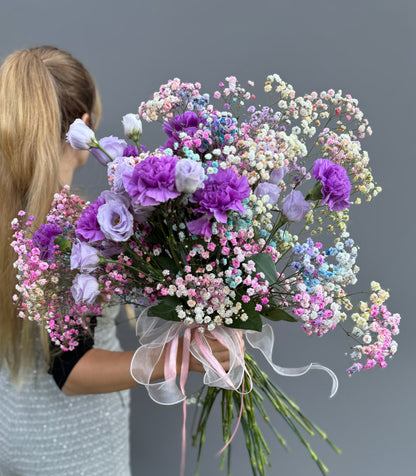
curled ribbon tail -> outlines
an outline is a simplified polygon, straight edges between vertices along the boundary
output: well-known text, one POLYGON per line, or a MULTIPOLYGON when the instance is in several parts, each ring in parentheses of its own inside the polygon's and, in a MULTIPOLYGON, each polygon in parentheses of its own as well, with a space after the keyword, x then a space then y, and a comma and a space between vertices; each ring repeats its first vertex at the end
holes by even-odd
POLYGON ((338 387, 338 380, 335 373, 331 369, 316 363, 311 363, 305 366, 297 368, 287 368, 279 366, 273 363, 272 358, 272 354, 274 343, 274 335, 272 327, 268 324, 264 324, 261 332, 251 331, 246 331, 245 333, 248 343, 254 348, 260 350, 270 365, 277 374, 285 376, 294 377, 303 375, 312 369, 323 370, 329 374, 332 380, 332 387, 330 396, 331 398, 336 394, 338 387))

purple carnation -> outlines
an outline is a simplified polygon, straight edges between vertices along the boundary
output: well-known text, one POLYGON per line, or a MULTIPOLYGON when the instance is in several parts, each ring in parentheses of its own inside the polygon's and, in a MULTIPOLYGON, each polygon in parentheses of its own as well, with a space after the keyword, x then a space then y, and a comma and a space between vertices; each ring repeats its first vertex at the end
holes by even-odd
MULTIPOLYGON (((116 137, 111 136, 105 137, 99 140, 99 145, 114 159, 123 155, 123 152, 127 145, 125 141, 116 137)), ((90 148, 90 152, 98 161, 102 165, 108 164, 111 160, 101 149, 94 147, 90 148)))
POLYGON ((350 206, 350 200, 351 184, 345 168, 327 159, 317 159, 313 166, 313 177, 322 182, 322 187, 321 191, 323 198, 322 203, 327 203, 330 210, 341 211, 350 206))
POLYGON ((174 145, 176 142, 180 143, 181 141, 179 135, 181 132, 185 132, 187 135, 192 136, 195 134, 198 129, 199 121, 198 117, 196 113, 192 111, 187 111, 184 113, 176 116, 172 118, 167 122, 164 123, 163 128, 164 132, 170 137, 165 143, 164 147, 174 149, 174 145))
POLYGON ((47 224, 42 224, 38 230, 34 234, 32 240, 32 245, 40 250, 40 258, 43 260, 49 261, 53 259, 54 255, 54 241, 57 236, 62 233, 63 230, 57 225, 52 223, 47 224))
POLYGON ((177 198, 180 194, 176 189, 175 184, 175 169, 178 158, 170 156, 163 156, 161 157, 151 156, 136 165, 132 171, 128 169, 123 173, 122 180, 125 188, 134 203, 144 206, 156 206, 171 199, 177 198))
POLYGON ((92 242, 101 240, 105 238, 103 233, 100 228, 99 224, 97 220, 97 215, 99 207, 105 203, 105 199, 103 197, 99 197, 99 198, 89 205, 82 213, 77 223, 76 236, 82 241, 90 241, 92 242))
MULTIPOLYGON (((230 169, 221 169, 215 174, 209 175, 207 180, 204 182, 205 188, 197 190, 192 197, 192 201, 196 202, 198 206, 194 211, 203 214, 207 217, 205 221, 214 216, 217 222, 223 223, 227 223, 227 211, 233 210, 245 215, 246 211, 241 201, 249 197, 251 192, 247 177, 240 177, 230 169)), ((188 229, 194 233, 196 223, 198 225, 197 229, 206 229, 207 224, 201 218, 188 223, 188 229)))
POLYGON ((282 208, 283 213, 289 221, 299 221, 312 209, 311 204, 304 199, 302 192, 296 190, 292 190, 290 194, 285 197, 282 208))
MULTIPOLYGON (((140 153, 137 146, 135 145, 128 145, 124 150, 122 155, 124 156, 122 157, 138 157, 140 153)), ((148 150, 147 149, 144 145, 140 144, 141 152, 145 152, 148 150)))

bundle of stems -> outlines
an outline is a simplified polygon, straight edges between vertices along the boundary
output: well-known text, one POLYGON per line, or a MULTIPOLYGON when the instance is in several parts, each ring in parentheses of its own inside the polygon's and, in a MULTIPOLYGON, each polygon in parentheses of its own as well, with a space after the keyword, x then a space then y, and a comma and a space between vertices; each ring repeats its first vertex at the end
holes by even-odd
POLYGON ((233 420, 238 417, 241 411, 241 426, 244 434, 252 471, 254 476, 266 476, 266 467, 272 467, 268 457, 271 453, 260 428, 257 422, 257 415, 261 416, 286 450, 288 449, 285 439, 280 434, 272 423, 264 407, 264 400, 268 400, 305 447, 323 475, 327 473, 328 469, 314 451, 302 433, 306 432, 310 436, 317 434, 330 445, 337 454, 342 453, 328 438, 326 434, 303 414, 297 404, 280 390, 258 366, 254 359, 246 351, 245 360, 247 372, 244 377, 244 389, 241 393, 231 390, 225 390, 212 387, 205 387, 198 398, 200 412, 193 438, 193 445, 198 447, 197 465, 195 476, 199 475, 199 465, 203 443, 205 439, 208 420, 211 410, 217 397, 221 396, 221 407, 223 438, 226 447, 222 454, 221 468, 222 470, 227 462, 227 475, 231 476, 231 443, 229 443, 232 433, 233 420))

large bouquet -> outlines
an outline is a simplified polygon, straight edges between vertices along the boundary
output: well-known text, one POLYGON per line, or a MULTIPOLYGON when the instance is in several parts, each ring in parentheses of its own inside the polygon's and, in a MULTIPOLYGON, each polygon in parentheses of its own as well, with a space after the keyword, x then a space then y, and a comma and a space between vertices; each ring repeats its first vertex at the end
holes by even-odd
POLYGON ((356 283, 358 248, 347 230, 350 206, 375 197, 381 189, 374 184, 367 152, 362 150, 360 140, 372 132, 355 98, 332 90, 297 97, 294 89, 277 75, 270 75, 264 89, 274 97, 269 107, 254 106, 254 95, 239 85, 235 77, 228 77, 213 94, 216 104, 211 104, 209 95, 200 93, 201 84, 171 80, 140 105, 138 116, 130 113, 123 118, 125 135, 134 145, 112 136, 97 140, 93 132, 79 119, 68 131, 68 140, 75 149, 88 149, 107 168, 110 187, 89 205, 70 193, 68 187, 56 196, 45 224, 31 234, 31 218, 22 211, 13 222, 18 284, 16 297, 20 316, 36 320, 47 327, 52 341, 65 350, 74 349, 80 334, 88 332, 89 316, 99 314, 101 308, 116 299, 144 307, 136 323, 141 345, 132 360, 132 376, 147 388, 152 399, 165 405, 186 401, 185 385, 190 352, 203 364, 205 370, 203 391, 198 395, 201 411, 193 441, 201 451, 209 414, 215 399, 221 397, 224 443, 223 456, 230 455, 233 417, 242 425, 254 474, 264 475, 269 451, 256 419, 259 414, 273 429, 282 445, 285 441, 272 425, 262 402, 266 397, 307 448, 323 473, 328 471, 301 433, 326 435, 302 414, 298 406, 281 392, 247 352, 243 355, 240 344, 241 334, 252 347, 260 350, 278 374, 300 376, 312 368, 325 369, 333 378, 332 395, 337 389, 336 377, 329 369, 313 363, 297 369, 285 369, 272 363, 273 331, 268 321, 286 320, 300 325, 306 333, 321 336, 341 325, 353 340, 348 374, 383 366, 398 348, 393 338, 399 331, 400 315, 390 313, 384 304, 389 294, 372 281, 368 302, 361 301, 355 308, 345 288, 356 283), (140 143, 142 121, 161 121, 166 137, 163 145, 150 152, 140 143), (226 372, 213 356, 209 344, 215 338, 230 351, 230 369, 226 372), (151 383, 152 371, 163 355, 166 379, 151 383), (179 344, 183 345, 183 361, 179 388, 176 383, 176 360, 179 344))

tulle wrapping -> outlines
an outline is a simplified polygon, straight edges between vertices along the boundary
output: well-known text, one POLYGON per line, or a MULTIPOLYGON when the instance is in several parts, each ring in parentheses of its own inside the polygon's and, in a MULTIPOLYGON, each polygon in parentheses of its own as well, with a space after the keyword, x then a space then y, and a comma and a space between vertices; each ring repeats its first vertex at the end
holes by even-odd
MULTIPOLYGON (((186 398, 184 383, 186 376, 182 376, 182 389, 178 387, 176 380, 176 362, 179 339, 190 326, 181 322, 167 321, 157 317, 148 317, 146 307, 138 317, 136 331, 141 345, 134 354, 131 364, 131 375, 140 384, 146 387, 149 395, 155 402, 164 405, 171 405, 183 402, 186 398), (151 382, 151 376, 166 347, 164 367, 165 378, 161 381, 151 382)), ((205 385, 226 389, 238 390, 242 384, 245 368, 243 352, 241 348, 239 330, 225 327, 216 327, 213 331, 201 333, 196 330, 190 342, 189 352, 202 363, 205 371, 203 381, 205 385), (211 339, 216 339, 228 348, 230 355, 230 366, 227 373, 213 355, 209 344, 211 339)), ((272 353, 274 345, 274 337, 273 328, 268 324, 264 324, 261 332, 246 330, 241 331, 249 345, 255 349, 260 350, 270 365, 277 374, 291 377, 303 375, 312 369, 325 370, 332 379, 331 397, 336 393, 338 386, 338 380, 333 371, 319 364, 311 363, 303 367, 295 368, 285 368, 272 363, 272 353)), ((184 359, 188 360, 188 355, 184 355, 184 359)), ((201 327, 196 325, 190 327, 201 327)))

